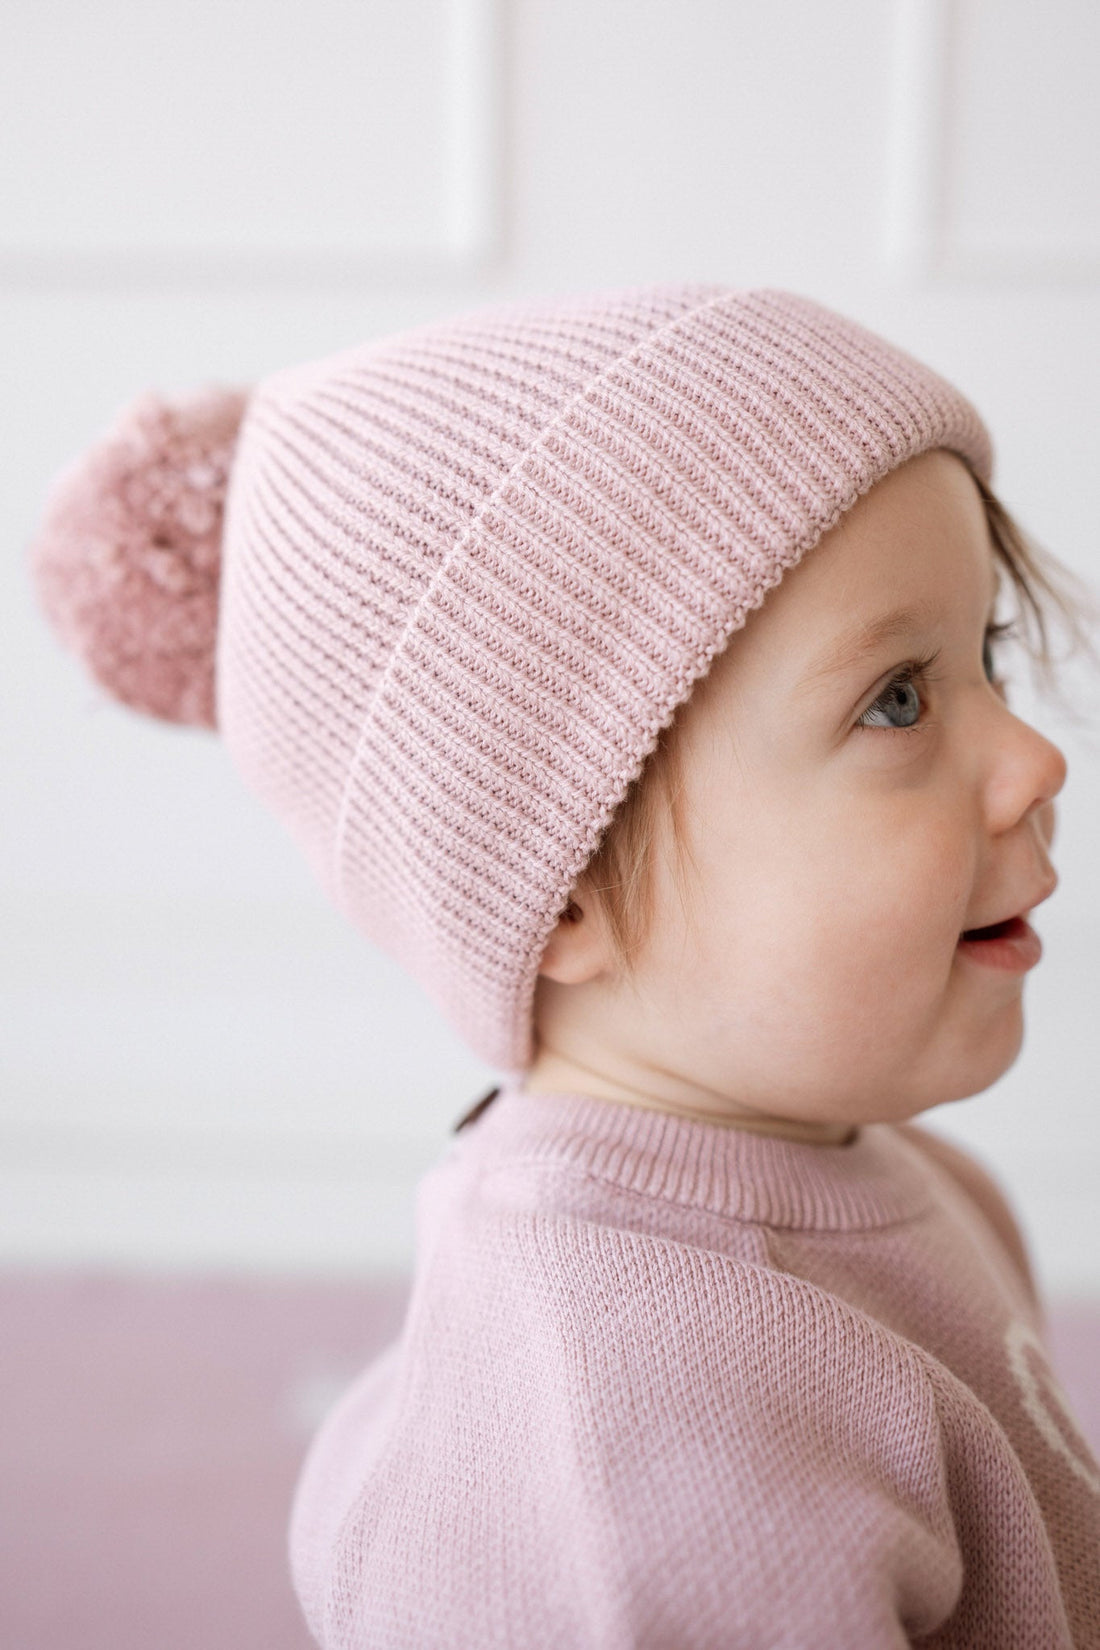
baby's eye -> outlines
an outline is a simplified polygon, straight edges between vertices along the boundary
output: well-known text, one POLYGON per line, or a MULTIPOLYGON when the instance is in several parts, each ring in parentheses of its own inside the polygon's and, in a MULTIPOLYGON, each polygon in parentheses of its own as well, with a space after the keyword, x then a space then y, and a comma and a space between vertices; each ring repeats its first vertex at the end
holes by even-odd
POLYGON ((924 660, 911 661, 902 666, 880 694, 858 719, 857 726, 874 731, 885 726, 886 731, 905 732, 917 728, 923 702, 918 688, 929 680, 928 670, 934 655, 924 660), (869 720, 876 717, 892 715, 896 713, 906 719, 899 725, 889 722, 869 720))
POLYGON ((1005 679, 997 675, 993 655, 994 648, 1001 642, 1018 634, 1016 621, 1007 621, 987 627, 983 644, 983 665, 992 685, 1003 693, 1007 683, 1005 679))
POLYGON ((996 681, 996 661, 993 657, 993 638, 986 629, 985 639, 981 645, 981 666, 991 681, 996 681))
MULTIPOLYGON (((922 690, 938 677, 933 675, 932 668, 940 653, 938 649, 932 654, 904 663, 882 692, 858 719, 857 726, 872 731, 908 732, 918 730, 923 702, 922 690), (870 719, 896 715, 903 719, 900 723, 870 719)), ((991 684, 1001 692, 1006 684, 996 673, 994 650, 996 644, 1016 632, 1013 621, 987 626, 983 640, 983 667, 991 684)))

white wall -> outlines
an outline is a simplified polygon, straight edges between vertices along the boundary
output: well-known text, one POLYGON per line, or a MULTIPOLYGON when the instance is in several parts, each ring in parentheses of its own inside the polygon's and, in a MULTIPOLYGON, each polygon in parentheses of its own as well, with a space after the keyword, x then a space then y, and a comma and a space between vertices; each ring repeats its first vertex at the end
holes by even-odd
MULTIPOLYGON (((1100 585, 1100 300, 1100 120, 1093 84, 1100 55, 1100 12, 1087 0, 832 0, 284 0, 193 0, 187 5, 22 5, 0 68, 0 357, 4 365, 0 655, 4 672, 0 1050, 0 1259, 353 1270, 410 1264, 413 1187, 457 1117, 495 1077, 465 1050, 412 983, 332 914, 281 830, 244 791, 215 739, 145 721, 100 699, 35 612, 23 556, 50 479, 138 390, 246 381, 391 329, 512 295, 673 278, 790 286, 850 312, 941 368, 978 402, 998 438, 1002 495, 1073 569, 1100 585)), ((1081 670, 1072 689, 1095 731, 1077 731, 1031 694, 1022 664, 1017 703, 1064 745, 1070 764, 1055 852, 1063 886, 1039 916, 1047 957, 1026 984, 1028 1038, 1018 1064, 989 1092, 927 1116, 994 1166, 1021 1214, 1047 1289, 1100 1293, 1097 940, 1100 888, 1093 845, 1100 806, 1100 679, 1081 670)))

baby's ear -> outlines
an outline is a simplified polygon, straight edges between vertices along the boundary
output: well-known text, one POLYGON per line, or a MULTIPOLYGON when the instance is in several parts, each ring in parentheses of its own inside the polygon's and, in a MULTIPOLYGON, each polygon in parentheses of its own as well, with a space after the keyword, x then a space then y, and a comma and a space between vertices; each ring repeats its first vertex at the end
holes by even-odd
POLYGON ((569 902, 559 918, 546 943, 539 967, 539 975, 562 984, 582 984, 604 972, 611 960, 607 941, 605 921, 597 896, 587 885, 582 877, 574 887, 569 902))

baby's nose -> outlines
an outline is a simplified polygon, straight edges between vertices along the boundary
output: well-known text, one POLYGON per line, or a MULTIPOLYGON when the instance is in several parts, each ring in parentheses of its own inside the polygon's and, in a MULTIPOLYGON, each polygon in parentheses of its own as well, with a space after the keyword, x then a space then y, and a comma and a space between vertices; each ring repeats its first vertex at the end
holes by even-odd
POLYGON ((1057 744, 1001 700, 992 700, 1000 739, 986 747, 992 759, 988 772, 988 824, 995 834, 1011 830, 1033 830, 1047 847, 1053 839, 1055 824, 1053 801, 1062 789, 1067 775, 1067 760, 1057 744))
POLYGON ((1061 791, 1067 778, 1068 766, 1064 753, 1056 743, 1031 724, 1024 721, 1023 726, 1026 730, 1031 746, 1031 773, 1026 782, 1035 788, 1031 806, 1037 814, 1044 837, 1049 846, 1055 829, 1054 800, 1061 791))

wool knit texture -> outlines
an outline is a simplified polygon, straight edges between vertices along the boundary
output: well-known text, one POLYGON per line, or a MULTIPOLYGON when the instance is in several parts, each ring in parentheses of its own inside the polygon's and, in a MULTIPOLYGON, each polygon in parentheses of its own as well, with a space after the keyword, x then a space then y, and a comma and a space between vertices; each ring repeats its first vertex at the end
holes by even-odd
POLYGON ((403 965, 478 1055, 507 1074, 521 1074, 533 1060, 532 1009, 537 969, 548 937, 622 798, 690 689, 768 591, 874 482, 915 454, 941 445, 961 454, 989 480, 990 442, 973 408, 941 378, 869 332, 801 297, 696 284, 664 284, 492 308, 385 339, 264 380, 250 397, 229 482, 217 654, 217 721, 242 772, 291 829, 334 899, 356 926, 403 965))
POLYGON ((349 1389, 316 1436, 297 1490, 291 1529, 292 1574, 309 1626, 322 1650, 896 1650, 915 1643, 944 1650, 1086 1650, 1100 1645, 1100 1471, 1051 1372, 1024 1246, 1005 1199, 977 1161, 926 1128, 867 1124, 846 1147, 806 1145, 579 1095, 527 1093, 506 1083, 419 1184, 414 1282, 402 1332, 349 1389))

